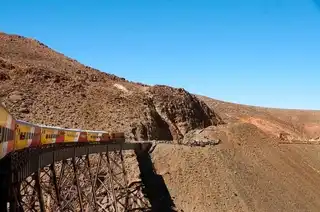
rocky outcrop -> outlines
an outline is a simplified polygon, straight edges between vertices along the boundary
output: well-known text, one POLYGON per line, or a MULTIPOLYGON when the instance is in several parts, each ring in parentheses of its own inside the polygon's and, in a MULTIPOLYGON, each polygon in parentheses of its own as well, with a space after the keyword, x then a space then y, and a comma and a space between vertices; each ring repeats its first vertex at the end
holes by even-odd
POLYGON ((176 140, 180 140, 190 131, 196 129, 201 129, 213 125, 217 125, 223 123, 220 117, 211 110, 208 106, 193 95, 183 89, 178 89, 167 86, 160 85, 156 85, 149 88, 147 92, 149 98, 153 105, 156 112, 160 116, 162 120, 166 122, 168 126, 173 139, 176 140))
POLYGON ((181 141, 187 133, 195 129, 201 129, 213 125, 221 124, 222 122, 220 118, 204 103, 199 100, 188 92, 183 89, 178 89, 166 86, 152 86, 147 89, 146 96, 144 99, 144 104, 148 106, 144 112, 144 117, 143 121, 133 124, 132 131, 135 140, 170 140, 181 141))
POLYGON ((288 133, 284 132, 280 132, 282 133, 279 133, 279 139, 283 141, 291 141, 292 140, 292 136, 288 133))

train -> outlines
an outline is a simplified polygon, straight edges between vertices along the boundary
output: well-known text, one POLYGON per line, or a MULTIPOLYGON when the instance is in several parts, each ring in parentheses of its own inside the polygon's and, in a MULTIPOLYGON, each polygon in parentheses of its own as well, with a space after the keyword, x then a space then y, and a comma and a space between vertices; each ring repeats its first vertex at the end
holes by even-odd
POLYGON ((115 132, 109 133, 105 131, 86 130, 78 129, 70 129, 58 127, 35 124, 20 120, 16 120, 7 110, 4 106, 0 104, 0 159, 15 151, 19 151, 23 150, 27 148, 33 148, 42 147, 50 145, 55 145, 73 143, 77 142, 82 143, 91 143, 118 142, 125 142, 125 134, 122 132, 115 132))

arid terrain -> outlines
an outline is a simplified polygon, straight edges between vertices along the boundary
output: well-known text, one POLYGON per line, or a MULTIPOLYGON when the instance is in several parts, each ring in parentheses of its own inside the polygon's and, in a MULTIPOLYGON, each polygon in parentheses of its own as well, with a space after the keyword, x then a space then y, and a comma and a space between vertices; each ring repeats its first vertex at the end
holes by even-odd
POLYGON ((225 102, 207 97, 192 94, 181 88, 174 88, 162 85, 151 86, 129 81, 123 78, 102 72, 86 66, 55 51, 35 40, 16 35, 0 34, 0 100, 16 118, 37 123, 64 127, 114 131, 124 131, 128 140, 162 140, 172 144, 158 144, 151 156, 158 174, 162 175, 177 208, 181 211, 189 212, 194 211, 204 212, 221 211, 320 211, 320 192, 319 188, 320 176, 320 111, 276 109, 248 106, 225 102), (182 143, 191 144, 211 141, 216 145, 200 146, 178 145, 182 143))

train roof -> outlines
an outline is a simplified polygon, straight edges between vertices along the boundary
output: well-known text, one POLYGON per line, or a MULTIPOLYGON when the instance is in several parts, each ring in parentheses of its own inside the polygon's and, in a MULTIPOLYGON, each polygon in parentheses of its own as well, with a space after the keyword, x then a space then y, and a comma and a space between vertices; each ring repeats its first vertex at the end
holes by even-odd
MULTIPOLYGON (((65 128, 54 126, 52 126, 40 124, 31 123, 23 120, 14 120, 19 124, 24 124, 26 125, 38 127, 52 129, 60 130, 71 131, 81 132, 98 133, 108 133, 108 132, 101 130, 93 130, 77 129, 65 128)), ((0 104, 0 109, 3 109, 9 115, 14 119, 14 118, 9 112, 5 106, 1 101, 0 104)))
POLYGON ((20 120, 16 120, 16 123, 25 124, 25 125, 38 126, 39 128, 39 125, 37 124, 31 123, 26 121, 20 120))
POLYGON ((96 130, 83 130, 87 132, 98 133, 106 133, 106 131, 96 130))
POLYGON ((20 120, 16 120, 17 123, 23 124, 31 126, 35 126, 43 128, 58 130, 71 131, 81 132, 98 133, 107 133, 106 131, 98 130, 87 130, 79 129, 65 128, 54 126, 45 125, 41 124, 34 124, 26 121, 20 120))
POLYGON ((61 130, 65 130, 65 128, 55 126, 41 125, 37 125, 42 128, 56 129, 61 130))
POLYGON ((90 130, 76 129, 68 128, 64 128, 52 126, 43 125, 39 125, 39 126, 44 128, 55 129, 69 131, 85 132, 101 133, 105 133, 105 131, 90 130))

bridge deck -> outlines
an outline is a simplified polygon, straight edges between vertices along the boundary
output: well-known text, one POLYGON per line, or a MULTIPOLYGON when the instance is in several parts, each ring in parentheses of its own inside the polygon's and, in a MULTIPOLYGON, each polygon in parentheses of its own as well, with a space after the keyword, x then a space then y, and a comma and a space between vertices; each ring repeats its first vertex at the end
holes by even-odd
POLYGON ((2 159, 8 161, 8 166, 7 172, 16 172, 17 174, 16 182, 20 182, 31 174, 48 165, 53 163, 57 161, 65 160, 69 158, 76 157, 83 155, 105 152, 113 151, 118 150, 120 151, 129 150, 141 151, 149 149, 153 144, 150 142, 133 142, 131 143, 99 143, 95 144, 81 143, 74 143, 66 145, 56 145, 48 146, 44 148, 30 148, 19 151, 14 152, 8 155, 6 159, 2 159))

